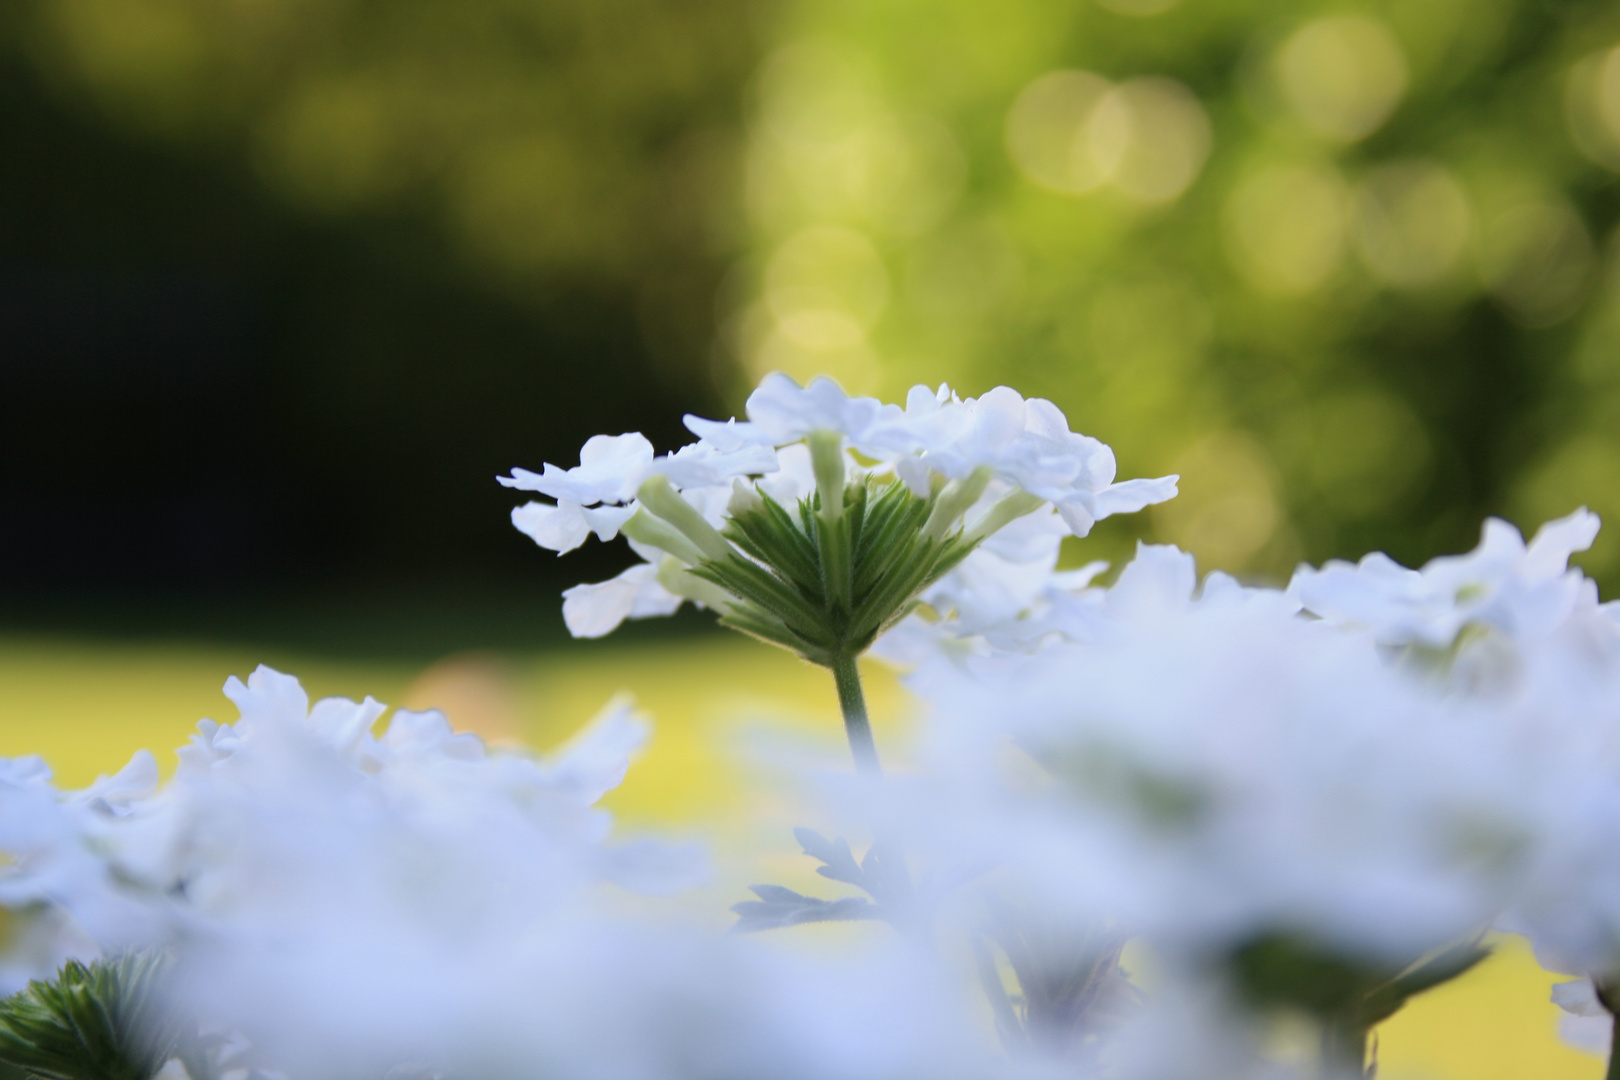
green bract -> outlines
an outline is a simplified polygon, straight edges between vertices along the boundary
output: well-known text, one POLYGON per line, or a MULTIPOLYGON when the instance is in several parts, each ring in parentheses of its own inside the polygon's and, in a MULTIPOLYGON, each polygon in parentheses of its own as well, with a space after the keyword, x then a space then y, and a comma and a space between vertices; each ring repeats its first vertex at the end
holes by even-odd
POLYGON ((737 549, 721 558, 705 558, 690 573, 723 589, 733 597, 721 617, 724 625, 793 650, 808 661, 829 667, 865 651, 874 639, 914 608, 918 595, 959 563, 976 546, 959 531, 941 537, 924 528, 942 496, 916 497, 898 480, 883 482, 862 478, 843 487, 843 498, 824 508, 819 495, 801 500, 792 511, 762 492, 752 508, 736 507, 720 534, 737 549))
POLYGON ((170 963, 163 953, 147 952, 89 964, 69 960, 53 982, 33 981, 22 991, 0 1002, 0 1063, 45 1080, 149 1080, 176 1052, 183 1031, 165 1014, 152 990, 170 963))

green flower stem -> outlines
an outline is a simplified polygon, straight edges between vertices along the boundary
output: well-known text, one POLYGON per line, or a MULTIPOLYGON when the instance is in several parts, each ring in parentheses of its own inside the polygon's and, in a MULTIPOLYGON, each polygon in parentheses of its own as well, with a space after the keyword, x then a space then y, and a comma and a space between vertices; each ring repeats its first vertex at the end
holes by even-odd
POLYGON ((674 595, 699 602, 724 616, 731 614, 736 598, 718 586, 696 576, 682 566, 677 558, 661 560, 656 573, 656 579, 665 589, 674 595))
POLYGON ((642 483, 636 495, 644 508, 671 525, 710 560, 724 560, 732 554, 731 546, 703 517, 700 513, 680 496, 664 476, 654 475, 642 483))
POLYGON ((821 517, 827 521, 836 521, 842 516, 845 485, 845 476, 842 437, 839 433, 831 431, 813 431, 806 439, 811 454, 812 466, 820 499, 821 517))
POLYGON ((1593 978, 1594 989, 1600 1003, 1611 1015, 1611 1047, 1604 1080, 1620 1080, 1620 1017, 1615 1016, 1616 992, 1615 982, 1608 978, 1593 978))
POLYGON ((831 666, 835 679, 849 743, 858 769, 864 773, 878 774, 882 771, 872 734, 855 656, 846 653, 838 655, 831 666))
POLYGON ((978 544, 1014 520, 1038 509, 1045 504, 1045 500, 1023 491, 1014 491, 1003 497, 967 529, 964 538, 970 544, 978 544))
POLYGON ((943 538, 956 522, 983 494, 993 476, 992 470, 985 466, 980 466, 966 477, 951 481, 939 492, 929 517, 922 528, 923 534, 933 539, 943 538))
POLYGON ((621 534, 628 538, 663 551, 689 566, 695 566, 704 561, 704 556, 688 539, 667 522, 643 508, 631 517, 620 529, 621 534))
POLYGON ((852 560, 850 528, 844 514, 845 474, 842 436, 835 432, 815 431, 807 437, 820 501, 818 532, 821 567, 826 597, 835 608, 848 612, 852 603, 852 560))

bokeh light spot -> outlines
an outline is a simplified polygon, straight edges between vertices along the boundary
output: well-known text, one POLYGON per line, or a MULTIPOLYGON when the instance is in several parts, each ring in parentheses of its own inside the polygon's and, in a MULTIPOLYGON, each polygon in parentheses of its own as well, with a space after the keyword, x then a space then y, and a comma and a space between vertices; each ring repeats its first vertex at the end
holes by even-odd
POLYGON ((1212 136, 1209 120, 1197 98, 1183 84, 1167 78, 1151 77, 1130 80, 1111 90, 1093 117, 1093 144, 1111 116, 1110 104, 1122 119, 1110 122, 1121 134, 1109 136, 1122 144, 1105 159, 1117 162, 1109 173, 1114 184, 1128 195, 1145 202, 1158 203, 1177 199, 1196 178, 1210 152, 1212 136))
POLYGON ((852 136, 841 149, 834 173, 842 182, 846 199, 869 223, 888 232, 913 236, 927 230, 942 218, 960 195, 966 174, 966 159, 951 132, 934 118, 918 115, 900 116, 887 114, 877 117, 852 136))
POLYGON ((855 50, 831 39, 811 38, 789 44, 770 56, 762 66, 758 80, 761 125, 772 137, 789 146, 816 151, 834 149, 854 131, 858 130, 881 108, 873 74, 855 50))
POLYGON ((1162 536, 1196 555, 1201 569, 1240 570, 1249 564, 1283 524, 1283 513, 1277 501, 1271 461, 1258 442, 1242 431, 1223 431, 1208 436, 1178 456, 1171 469, 1182 476, 1180 496, 1153 508, 1155 523, 1161 527, 1162 536))
POLYGON ((1116 129, 1123 121, 1118 114, 1104 117, 1099 139, 1093 136, 1094 121, 1112 86, 1106 78, 1088 71, 1058 71, 1037 78, 1020 93, 1009 111, 1006 128, 1007 145, 1014 161, 1029 179, 1054 191, 1074 195, 1089 192, 1104 182, 1118 158, 1099 157, 1098 152, 1117 155, 1122 146, 1116 129))
POLYGON ((1143 18, 1158 15, 1170 10, 1179 4, 1181 0, 1096 0, 1098 6, 1115 13, 1132 17, 1143 18))
POLYGON ((1369 135, 1383 125, 1407 87, 1407 67, 1399 45, 1384 24, 1360 14, 1325 17, 1305 25, 1288 38, 1276 56, 1276 75, 1284 96, 1301 119, 1313 130, 1337 140, 1354 141, 1369 135))
POLYGON ((1341 265, 1345 241, 1348 195, 1346 186, 1335 168, 1325 163, 1264 166, 1245 177, 1233 191, 1226 205, 1225 222, 1226 251, 1230 260, 1257 290, 1279 294, 1302 295, 1319 289, 1341 265))
POLYGON ((1481 282, 1516 320, 1528 326, 1549 326, 1566 319, 1578 309, 1585 296, 1594 269, 1595 255, 1592 238, 1578 214, 1563 200, 1544 200, 1517 205, 1494 217, 1483 232, 1478 261, 1481 282))
POLYGON ((743 348, 746 365, 757 374, 780 369, 803 381, 817 374, 830 374, 852 391, 873 387, 880 363, 867 343, 867 333, 888 303, 891 283, 883 259, 866 235, 845 226, 820 225, 801 230, 778 248, 765 270, 763 303, 751 314, 743 348))
POLYGON ((1014 161, 1029 179, 1044 187, 1069 195, 1087 194, 1108 182, 1126 195, 1143 202, 1158 203, 1177 199, 1196 177, 1210 151, 1211 131, 1207 115, 1195 96, 1181 83, 1163 77, 1142 77, 1115 86, 1101 76, 1085 71, 1061 71, 1047 74, 1029 84, 1013 103, 1007 119, 1007 144, 1014 161))
POLYGON ((812 314, 838 314, 862 329, 872 324, 886 304, 889 294, 889 278, 882 259, 870 241, 856 230, 841 226, 823 225, 802 230, 781 246, 772 258, 766 272, 766 302, 779 322, 812 314))
POLYGON ((1357 191, 1353 220, 1356 251, 1372 274, 1386 284, 1403 288, 1419 288, 1436 283, 1455 267, 1468 241, 1473 224, 1467 196, 1449 170, 1429 162, 1412 161, 1383 166, 1371 173, 1357 191))
POLYGON ((1566 114, 1573 139, 1582 152, 1595 161, 1615 171, 1620 171, 1620 45, 1588 57, 1573 65, 1566 85, 1566 114))

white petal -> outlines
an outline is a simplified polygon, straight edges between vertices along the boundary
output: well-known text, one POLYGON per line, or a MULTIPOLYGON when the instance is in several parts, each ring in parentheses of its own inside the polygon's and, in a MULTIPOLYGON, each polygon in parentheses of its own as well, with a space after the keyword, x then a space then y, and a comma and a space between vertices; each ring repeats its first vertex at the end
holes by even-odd
POLYGON ((566 499, 587 507, 602 502, 616 503, 629 501, 654 457, 652 444, 639 433, 626 433, 617 436, 597 435, 587 441, 581 452, 581 465, 566 471, 548 463, 539 477, 528 471, 514 469, 512 481, 502 481, 506 486, 537 491, 560 501, 566 499))
POLYGON ((511 519, 514 526, 542 547, 561 553, 576 549, 582 544, 591 531, 578 503, 564 500, 555 505, 532 501, 511 511, 511 519))
POLYGON ((722 451, 704 442, 697 442, 684 447, 674 454, 655 460, 647 471, 664 474, 677 489, 723 485, 736 476, 764 474, 777 471, 778 461, 774 448, 768 445, 745 445, 729 451, 722 451))
POLYGON ((603 506, 582 508, 581 513, 590 530, 602 541, 609 541, 615 538, 622 527, 637 511, 637 505, 631 504, 624 506, 603 506))
POLYGON ((1075 537, 1083 537, 1087 535, 1097 519, 1091 508, 1093 498, 1090 493, 1075 493, 1055 503, 1057 509, 1075 537))
POLYGON ((297 678, 276 671, 261 664, 250 676, 245 686, 236 676, 231 676, 225 684, 224 693, 239 708, 243 721, 302 722, 308 714, 309 701, 297 678))
POLYGON ((1594 987, 1590 979, 1580 979, 1556 984, 1551 989, 1551 1001, 1567 1012, 1581 1017, 1609 1016, 1608 1012, 1598 998, 1594 987))
POLYGON ((627 619, 670 614, 680 606, 681 599, 668 592, 656 581, 656 567, 650 563, 641 563, 605 582, 579 585, 565 591, 563 611, 565 623, 573 637, 594 638, 605 636, 627 619))
POLYGON ((564 748, 551 764, 553 777, 569 786, 578 795, 581 805, 590 805, 621 783, 633 758, 645 744, 650 733, 650 725, 638 715, 630 698, 621 696, 612 701, 578 734, 564 748))
POLYGON ((752 446, 773 447, 774 443, 770 435, 753 423, 738 421, 734 418, 724 422, 709 420, 689 414, 683 417, 683 425, 702 440, 722 452, 730 453, 752 446))
POLYGON ((386 706, 368 696, 360 704, 345 698, 329 698, 318 701, 308 714, 308 726, 327 743, 342 752, 351 751, 368 732, 377 719, 386 711, 386 706))
POLYGON ((1173 610, 1185 607, 1191 600, 1197 581, 1194 557, 1172 545, 1152 545, 1139 542, 1135 558, 1124 567, 1118 580, 1109 591, 1107 602, 1110 613, 1135 613, 1154 610, 1173 610))
POLYGON ((1135 513, 1150 505, 1164 502, 1177 495, 1179 475, 1172 475, 1154 479, 1141 478, 1129 480, 1114 484, 1096 493, 1094 507, 1097 519, 1120 513, 1135 513))
POLYGON ((1532 580, 1556 577, 1565 571, 1571 554, 1589 549, 1596 538, 1601 526, 1599 517, 1583 507, 1566 517, 1545 523, 1536 533, 1528 548, 1525 573, 1532 580))
POLYGON ((112 776, 101 776, 88 788, 79 794, 78 801, 90 802, 98 799, 116 809, 124 808, 132 801, 150 796, 156 791, 160 777, 156 760, 150 752, 144 749, 136 752, 125 767, 112 776))
POLYGON ((1610 1053, 1614 1020, 1607 1015, 1591 1017, 1564 1014, 1559 1017, 1558 1031, 1560 1040, 1571 1048, 1605 1058, 1610 1053))

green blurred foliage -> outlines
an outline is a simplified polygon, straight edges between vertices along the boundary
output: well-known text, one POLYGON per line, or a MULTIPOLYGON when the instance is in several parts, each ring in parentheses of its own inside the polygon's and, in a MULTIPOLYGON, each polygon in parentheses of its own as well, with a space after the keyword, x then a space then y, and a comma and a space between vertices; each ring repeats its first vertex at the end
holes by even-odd
POLYGON ((1106 523, 1090 550, 1122 555, 1135 530, 1186 545, 1211 566, 1278 578, 1297 562, 1384 548, 1408 562, 1472 546, 1483 514, 1503 514, 1530 528, 1586 502, 1615 524, 1586 564, 1612 584, 1620 573, 1620 295, 1613 234, 1620 211, 1620 8, 1602 3, 1489 0, 1276 3, 1259 0, 1015 0, 990 6, 966 0, 797 3, 754 85, 745 191, 756 251, 729 282, 727 342, 743 373, 830 371, 852 388, 894 395, 911 382, 948 380, 966 394, 1003 382, 1059 402, 1075 426, 1116 446, 1125 476, 1181 472, 1183 495, 1134 523, 1106 523))
POLYGON ((736 196, 743 88, 765 45, 755 0, 463 0, 454 4, 363 0, 21 0, 0 6, 0 581, 0 621, 20 591, 39 598, 42 612, 79 593, 90 609, 122 589, 138 599, 178 594, 348 590, 415 596, 431 586, 453 601, 473 587, 527 611, 578 579, 609 577, 629 555, 601 545, 563 565, 512 529, 495 474, 544 461, 571 462, 592 433, 642 429, 662 447, 685 437, 680 413, 717 409, 711 366, 716 285, 746 238, 736 196))
POLYGON ((734 195, 738 92, 761 47, 752 0, 459 0, 455 3, 352 0, 22 0, 5 19, 6 34, 66 97, 82 100, 131 131, 176 145, 210 145, 249 161, 264 187, 305 212, 337 218, 404 214, 434 222, 472 273, 494 290, 529 296, 561 279, 629 285, 638 290, 649 340, 668 365, 690 365, 707 354, 713 281, 703 262, 741 239, 734 195))
MULTIPOLYGON (((1059 402, 1074 424, 1116 446, 1124 476, 1181 472, 1183 495, 1165 507, 1102 527, 1087 552, 1121 556, 1137 534, 1178 542, 1212 566, 1277 578, 1297 562, 1384 548, 1407 562, 1472 545, 1483 514, 1502 513, 1528 528, 1584 503, 1620 523, 1620 196, 1620 8, 1593 0, 1306 0, 1007 0, 685 0, 394 0, 23 0, 0 13, 6 40, 58 93, 156 146, 207 150, 243 163, 272 198, 309 220, 426 222, 461 279, 492 295, 523 300, 586 281, 635 297, 641 336, 669 386, 723 387, 735 402, 764 370, 834 374, 851 390, 896 395, 912 382, 947 380, 967 394, 1004 382, 1059 402)), ((1620 574, 1620 530, 1610 530, 1585 563, 1611 586, 1620 574)), ((535 404, 535 424, 570 409, 563 400, 535 404)), ((415 380, 403 378, 387 392, 405 400, 415 380)))

